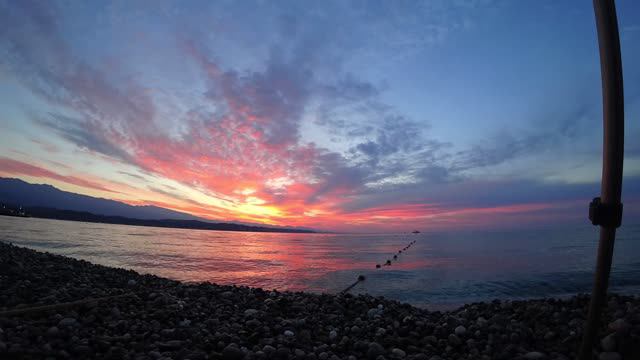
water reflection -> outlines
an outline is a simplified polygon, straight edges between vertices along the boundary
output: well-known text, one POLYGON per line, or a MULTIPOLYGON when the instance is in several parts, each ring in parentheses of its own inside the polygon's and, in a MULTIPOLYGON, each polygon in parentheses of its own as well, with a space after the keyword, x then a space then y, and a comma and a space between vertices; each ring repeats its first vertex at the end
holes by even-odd
MULTIPOLYGON (((364 292, 428 306, 501 298, 517 298, 565 295, 589 290, 597 240, 596 229, 587 226, 568 230, 541 230, 526 232, 480 232, 468 233, 371 235, 243 233, 140 227, 47 220, 0 217, 0 239, 42 250, 70 256, 109 266, 123 267, 185 281, 209 281, 222 284, 257 286, 269 289, 338 292, 354 281, 360 273, 368 278, 354 288, 353 292, 364 292), (416 244, 401 254, 397 252, 414 239, 416 244), (389 258, 393 264, 376 269, 375 265, 384 263, 389 258)), ((627 226, 620 231, 611 283, 616 291, 635 292, 640 288, 640 265, 637 261, 640 251, 640 228, 627 226)))

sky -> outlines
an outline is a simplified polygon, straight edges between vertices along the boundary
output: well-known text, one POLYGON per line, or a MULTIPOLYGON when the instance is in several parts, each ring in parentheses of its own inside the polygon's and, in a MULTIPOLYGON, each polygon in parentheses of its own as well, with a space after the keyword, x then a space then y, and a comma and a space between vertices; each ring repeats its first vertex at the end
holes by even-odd
MULTIPOLYGON (((307 227, 321 230, 362 232, 587 224, 587 203, 600 192, 602 120, 600 69, 593 11, 590 1, 427 0, 423 1, 24 1, 0 0, 0 176, 53 185, 63 190, 140 205, 157 205, 214 220, 307 227)), ((640 3, 636 0, 618 0, 617 4, 624 72, 626 132, 623 196, 626 223, 640 220, 640 3)))

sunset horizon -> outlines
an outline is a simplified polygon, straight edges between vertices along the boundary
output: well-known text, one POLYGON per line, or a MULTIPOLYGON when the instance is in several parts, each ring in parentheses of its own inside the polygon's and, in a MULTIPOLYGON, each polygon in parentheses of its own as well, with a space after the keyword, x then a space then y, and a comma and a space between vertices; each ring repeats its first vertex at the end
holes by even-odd
POLYGON ((640 360, 640 19, 640 0, 455 0, 0 0, 0 359, 271 360, 640 360))
MULTIPOLYGON (((0 176, 53 185, 66 191, 138 205, 154 205, 213 220, 313 228, 324 231, 407 231, 419 229, 486 228, 523 225, 573 223, 585 219, 587 202, 599 191, 601 128, 600 78, 593 17, 589 4, 555 4, 522 10, 510 3, 468 2, 423 5, 424 21, 416 21, 411 6, 384 4, 366 7, 337 3, 321 7, 263 5, 259 12, 247 12, 241 3, 218 12, 220 4, 209 4, 210 18, 199 7, 174 4, 144 9, 145 16, 136 18, 136 9, 123 10, 114 3, 67 7, 58 3, 13 2, 2 10, 3 32, 0 45, 5 59, 0 70, 3 104, 0 176), (554 14, 567 11, 575 13, 569 27, 559 23, 554 14), (516 36, 502 30, 517 21, 521 30, 516 36), (244 20, 265 36, 261 40, 243 25, 244 20), (501 49, 517 49, 507 55, 501 49)), ((637 5, 622 1, 620 20, 629 103, 627 117, 639 117, 639 69, 631 64, 640 62, 638 20, 627 16, 637 5)), ((640 153, 635 143, 626 148, 625 189, 629 211, 637 216, 640 196, 640 153)), ((630 122, 629 137, 640 136, 638 122, 630 122)))

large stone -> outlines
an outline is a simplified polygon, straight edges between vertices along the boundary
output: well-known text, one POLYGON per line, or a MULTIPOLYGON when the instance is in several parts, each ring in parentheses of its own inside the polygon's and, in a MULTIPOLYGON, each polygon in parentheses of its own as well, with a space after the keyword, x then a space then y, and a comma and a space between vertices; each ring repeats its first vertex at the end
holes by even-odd
POLYGON ((605 352, 612 352, 616 350, 616 342, 615 335, 613 334, 609 334, 609 335, 605 337, 601 340, 601 344, 602 348, 605 352))

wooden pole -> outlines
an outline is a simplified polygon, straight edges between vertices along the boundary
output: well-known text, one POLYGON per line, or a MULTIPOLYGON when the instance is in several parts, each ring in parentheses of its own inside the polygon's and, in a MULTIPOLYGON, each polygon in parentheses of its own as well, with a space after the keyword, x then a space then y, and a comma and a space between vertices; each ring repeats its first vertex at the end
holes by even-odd
POLYGON ((578 360, 593 360, 593 346, 596 338, 603 306, 605 304, 614 246, 615 236, 621 215, 621 198, 624 146, 624 103, 621 55, 617 19, 614 0, 593 0, 597 28, 601 69, 601 73, 603 104, 603 163, 601 189, 601 207, 604 221, 600 221, 600 235, 593 290, 590 302, 587 320, 579 353, 578 360))

